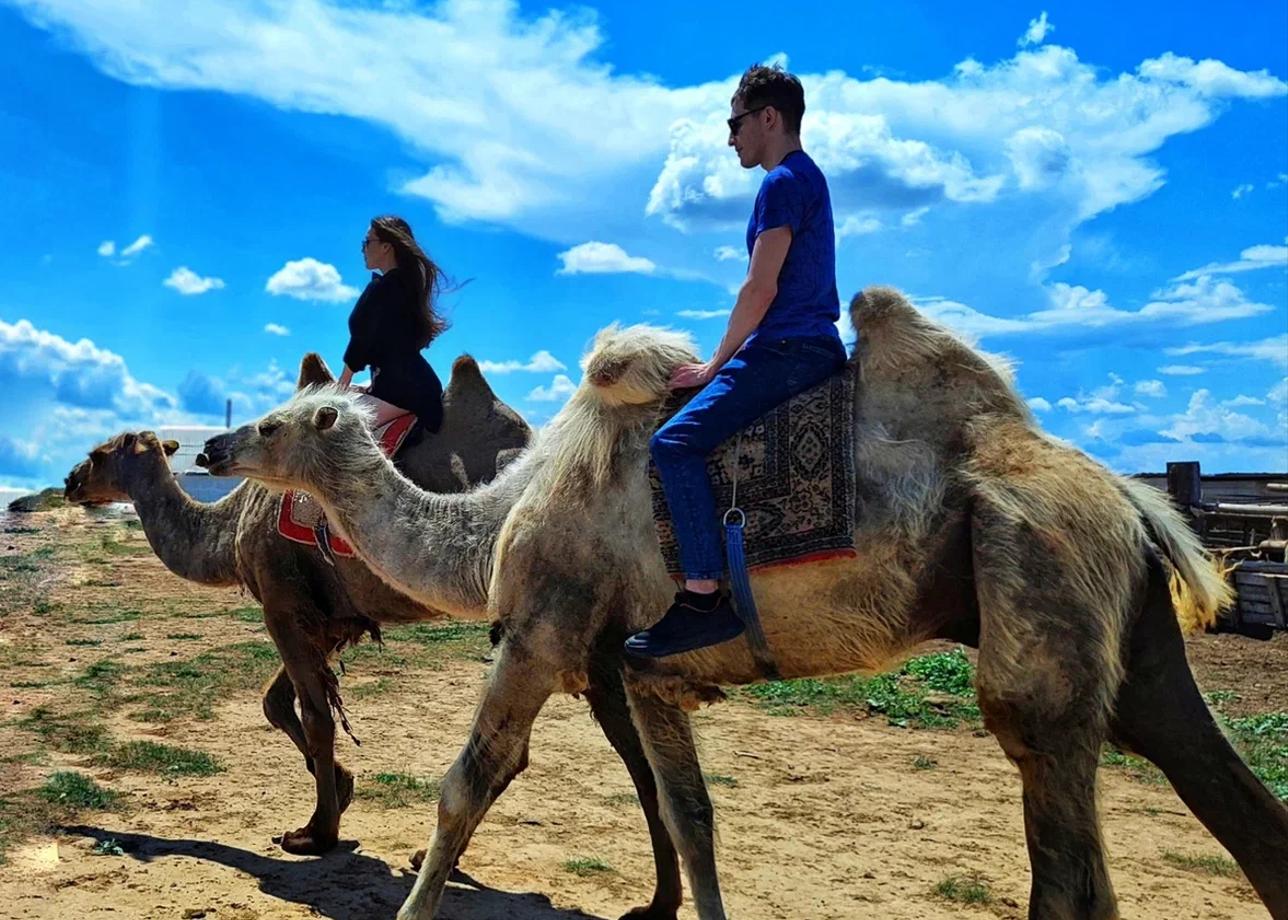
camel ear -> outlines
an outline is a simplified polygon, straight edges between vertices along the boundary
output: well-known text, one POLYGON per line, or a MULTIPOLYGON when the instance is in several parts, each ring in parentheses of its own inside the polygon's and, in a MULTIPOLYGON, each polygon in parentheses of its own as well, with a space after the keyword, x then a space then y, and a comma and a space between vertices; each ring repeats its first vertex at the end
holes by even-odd
POLYGON ((311 351, 302 358, 297 381, 297 390, 313 385, 322 385, 332 383, 335 379, 321 356, 311 351))
POLYGON ((166 456, 171 456, 177 452, 180 446, 179 442, 169 439, 160 443, 166 456))
POLYGON ((329 429, 334 426, 338 418, 338 410, 331 406, 323 406, 315 411, 313 418, 313 422, 317 430, 324 431, 329 429))
POLYGON ((154 444, 157 444, 157 438, 154 432, 150 431, 143 431, 138 434, 137 438, 133 439, 133 452, 136 454, 143 454, 150 450, 154 444))

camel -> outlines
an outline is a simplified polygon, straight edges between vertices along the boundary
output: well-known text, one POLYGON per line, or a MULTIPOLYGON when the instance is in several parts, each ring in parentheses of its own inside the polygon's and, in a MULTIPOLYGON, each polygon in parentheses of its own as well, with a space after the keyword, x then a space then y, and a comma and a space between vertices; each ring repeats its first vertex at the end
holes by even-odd
MULTIPOLYGON (((1111 740, 1156 762, 1194 813, 1234 856, 1274 918, 1288 919, 1288 811, 1255 777, 1219 732, 1186 663, 1181 628, 1209 625, 1230 594, 1219 572, 1165 497, 1039 432, 1005 369, 921 315, 894 290, 873 287, 852 301, 858 371, 855 417, 857 556, 754 572, 751 581, 776 667, 784 678, 876 671, 892 666, 924 640, 947 637, 979 648, 977 690, 985 724, 1020 771, 1031 869, 1030 917, 1103 919, 1119 915, 1105 864, 1096 800, 1096 767, 1103 742, 1111 740)), ((502 637, 467 743, 443 780, 437 824, 426 859, 398 919, 427 920, 435 915, 447 876, 492 802, 526 765, 531 725, 551 693, 589 691, 626 636, 659 618, 672 592, 654 532, 646 473, 649 445, 674 367, 696 360, 687 337, 643 326, 601 331, 583 362, 584 380, 545 432, 496 480, 457 496, 423 492, 400 478, 371 442, 361 407, 348 397, 308 390, 253 424, 207 442, 205 462, 213 473, 250 476, 276 487, 308 488, 377 574, 418 600, 464 616, 484 602, 502 637)), ((659 661, 632 660, 626 676, 630 706, 654 775, 666 827, 681 856, 700 920, 725 918, 714 854, 713 812, 695 751, 687 710, 722 697, 719 686, 762 680, 760 665, 743 638, 659 661)))
MULTIPOLYGON (((72 502, 133 501, 150 545, 169 570, 185 579, 208 585, 245 585, 263 606, 266 627, 284 662, 263 691, 263 710, 270 724, 285 732, 303 755, 316 784, 317 806, 306 826, 280 835, 281 848, 295 854, 319 854, 336 845, 341 814, 352 801, 353 774, 334 759, 334 708, 343 717, 336 678, 328 659, 366 633, 378 636, 380 623, 401 623, 442 616, 441 612, 415 602, 374 575, 357 559, 336 558, 332 567, 314 549, 283 539, 276 532, 277 498, 253 480, 242 483, 220 501, 209 504, 193 501, 179 488, 165 458, 179 447, 175 441, 160 442, 152 432, 124 433, 93 449, 68 477, 64 494, 72 502)), ((398 462, 416 482, 438 491, 456 491, 494 477, 497 466, 528 443, 530 426, 494 395, 471 357, 457 359, 444 397, 445 415, 439 432, 407 446, 398 462)), ((328 383, 333 378, 319 356, 310 353, 301 362, 299 385, 328 383)))

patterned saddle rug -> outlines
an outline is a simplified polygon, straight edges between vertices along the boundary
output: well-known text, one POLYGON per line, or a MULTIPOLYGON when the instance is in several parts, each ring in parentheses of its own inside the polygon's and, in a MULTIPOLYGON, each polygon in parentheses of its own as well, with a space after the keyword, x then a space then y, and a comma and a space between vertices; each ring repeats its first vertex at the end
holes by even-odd
MULTIPOLYGON (((715 493, 719 524, 732 502, 734 477, 737 470, 737 504, 745 512, 744 540, 748 569, 816 561, 828 558, 854 556, 855 478, 853 422, 857 368, 849 364, 842 372, 780 405, 716 449, 706 464, 715 493)), ((662 552, 669 574, 683 574, 672 523, 656 468, 650 463, 653 513, 662 552)), ((674 406, 668 416, 683 406, 682 402, 674 406)))
MULTIPOLYGON (((354 558, 355 552, 347 542, 330 532, 321 504, 309 494, 301 491, 287 490, 281 495, 277 525, 278 533, 285 538, 301 544, 318 547, 328 562, 334 557, 354 558)), ((385 456, 393 458, 415 426, 418 417, 410 413, 396 417, 373 433, 385 456)))

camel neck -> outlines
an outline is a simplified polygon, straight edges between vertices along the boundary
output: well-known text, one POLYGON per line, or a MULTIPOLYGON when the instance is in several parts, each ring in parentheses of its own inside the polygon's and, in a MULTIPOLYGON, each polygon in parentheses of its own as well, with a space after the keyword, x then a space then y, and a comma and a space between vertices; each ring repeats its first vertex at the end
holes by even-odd
POLYGON ((394 588, 421 603, 461 617, 478 618, 486 615, 487 590, 496 538, 510 503, 491 485, 466 494, 442 495, 423 491, 375 452, 356 468, 349 466, 343 480, 338 476, 309 490, 322 501, 331 524, 343 534, 371 570, 394 588))
POLYGON ((170 571, 185 579, 208 585, 232 585, 240 583, 235 553, 236 527, 246 489, 244 484, 217 502, 208 504, 195 501, 182 490, 165 461, 158 458, 154 464, 149 464, 126 486, 147 538, 153 550, 170 571))

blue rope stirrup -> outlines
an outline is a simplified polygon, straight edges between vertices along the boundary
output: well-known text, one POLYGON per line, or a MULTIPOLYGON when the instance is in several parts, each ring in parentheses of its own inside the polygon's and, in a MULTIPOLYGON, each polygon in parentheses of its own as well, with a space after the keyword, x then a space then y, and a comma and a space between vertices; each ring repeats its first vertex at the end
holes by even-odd
POLYGON ((738 465, 741 459, 741 433, 735 451, 735 460, 731 506, 724 514, 723 521, 725 531, 726 555, 736 613, 744 624, 750 651, 762 674, 766 679, 777 680, 780 676, 762 628, 748 574, 744 541, 745 514, 737 505, 738 465), (736 512, 737 522, 731 522, 731 518, 736 512))

